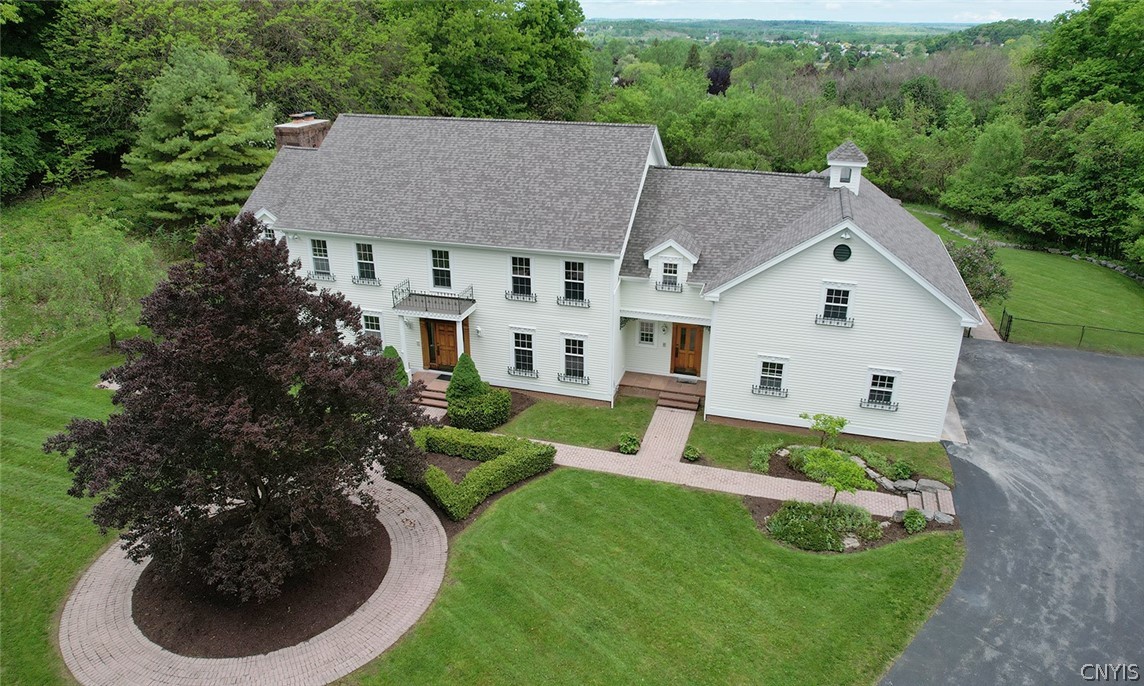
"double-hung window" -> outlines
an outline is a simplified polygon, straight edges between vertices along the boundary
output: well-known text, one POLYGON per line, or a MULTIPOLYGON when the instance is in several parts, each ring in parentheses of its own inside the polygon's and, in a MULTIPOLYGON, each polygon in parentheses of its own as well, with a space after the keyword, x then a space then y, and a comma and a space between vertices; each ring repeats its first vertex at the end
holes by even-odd
POLYGON ((357 262, 357 276, 353 279, 354 283, 373 285, 380 285, 377 276, 372 245, 368 244, 356 243, 355 247, 357 262))
POLYGON ((661 281, 656 283, 656 290, 666 291, 682 292, 682 286, 679 281, 679 264, 676 262, 664 262, 662 268, 661 281))
POLYGON ((273 228, 269 226, 264 226, 262 234, 263 239, 269 241, 275 241, 276 239, 275 233, 273 228))
POLYGON ((564 374, 558 375, 558 380, 565 382, 587 384, 589 381, 585 369, 585 341, 578 338, 565 338, 564 374))
POLYGON ((835 287, 826 287, 822 314, 816 317, 816 323, 825 325, 849 327, 853 326, 854 322, 853 318, 849 317, 849 312, 851 292, 849 288, 835 287))
POLYGON ((786 358, 771 358, 762 360, 760 364, 759 383, 751 389, 755 395, 765 395, 783 397, 787 397, 788 392, 784 385, 785 362, 777 360, 786 358))
POLYGON ((894 388, 896 379, 894 375, 876 372, 871 374, 870 386, 866 398, 859 403, 861 407, 891 411, 897 411, 898 403, 894 401, 894 388))
POLYGON ((363 314, 362 320, 363 330, 363 336, 376 339, 380 343, 382 337, 381 316, 376 314, 363 314))
POLYGON ((564 294, 562 298, 558 298, 558 304, 585 307, 590 306, 590 302, 586 297, 585 274, 585 262, 565 261, 564 266, 564 294))
POLYGON ((536 302, 536 297, 532 290, 531 257, 510 257, 511 263, 511 289, 506 292, 506 299, 536 302))
POLYGON ((432 272, 432 280, 434 288, 441 288, 448 289, 452 288, 451 269, 449 252, 445 250, 431 250, 432 272))
POLYGON ((638 340, 639 344, 654 346, 655 342, 655 322, 651 321, 641 321, 639 323, 639 336, 638 340))
POLYGON ((513 366, 508 368, 508 373, 512 375, 538 377, 534 364, 533 333, 513 332, 513 366))
POLYGON ((313 270, 310 277, 320 280, 334 280, 333 275, 330 269, 330 263, 327 242, 321 239, 311 239, 312 260, 313 270))

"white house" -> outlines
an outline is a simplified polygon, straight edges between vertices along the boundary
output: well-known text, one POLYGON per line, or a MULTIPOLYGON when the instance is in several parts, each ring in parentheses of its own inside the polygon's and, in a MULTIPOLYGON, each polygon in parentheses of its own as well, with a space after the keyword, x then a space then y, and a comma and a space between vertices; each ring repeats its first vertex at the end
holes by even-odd
POLYGON ((862 175, 868 158, 849 141, 830 153, 826 171, 806 175, 669 167, 655 126, 640 125, 341 115, 334 124, 302 118, 278 132, 283 147, 243 208, 264 220, 269 237, 284 238, 310 279, 344 294, 363 310, 365 330, 397 348, 408 368, 449 371, 462 351, 470 353, 485 379, 498 386, 612 401, 626 371, 705 380, 704 413, 805 427, 800 412, 843 415, 854 433, 906 440, 935 440, 941 432, 964 328, 980 323, 973 303, 941 240, 862 175))

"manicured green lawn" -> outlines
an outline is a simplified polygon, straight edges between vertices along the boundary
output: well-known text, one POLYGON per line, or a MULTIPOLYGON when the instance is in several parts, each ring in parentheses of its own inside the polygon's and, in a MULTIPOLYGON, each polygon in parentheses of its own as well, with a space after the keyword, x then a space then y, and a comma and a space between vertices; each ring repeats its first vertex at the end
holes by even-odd
POLYGON ((112 410, 110 391, 95 388, 101 372, 119 362, 118 357, 105 354, 106 335, 98 331, 76 334, 45 345, 21 360, 17 367, 3 371, 0 444, 3 457, 0 480, 0 609, 3 658, 0 662, 0 684, 45 684, 63 682, 66 671, 53 645, 53 616, 62 606, 71 584, 111 537, 101 537, 87 516, 93 501, 70 498, 66 493, 71 481, 64 458, 42 454, 41 446, 45 438, 62 430, 72 416, 102 418, 112 410))
MULTIPOLYGON (((1003 307, 1016 317, 1043 321, 1103 327, 1144 333, 1144 288, 1130 278, 1108 269, 1084 261, 1047 253, 999 248, 998 256, 1013 282, 1011 293, 1005 302, 981 303, 991 320, 999 325, 1003 307)), ((1010 341, 1018 343, 1076 346, 1080 335, 1079 328, 1034 325, 1018 321, 1013 323, 1010 341)), ((1140 355, 1144 354, 1144 336, 1111 336, 1094 331, 1085 331, 1085 348, 1140 355)))
POLYGON ((959 245, 965 245, 971 243, 968 240, 951 232, 942 226, 943 220, 939 217, 929 213, 930 212, 940 211, 930 206, 918 205, 906 205, 906 208, 919 220, 945 241, 951 241, 959 245))
POLYGON ((610 449, 616 447, 621 433, 630 432, 642 437, 650 421, 655 408, 655 401, 651 399, 621 396, 617 399, 614 409, 603 406, 585 406, 549 400, 541 400, 522 412, 507 424, 499 428, 498 432, 522 437, 601 449, 610 449))
MULTIPOLYGON (((725 425, 697 419, 689 437, 689 443, 697 447, 710 462, 717 466, 749 472, 750 452, 757 446, 777 442, 817 445, 817 436, 792 432, 772 431, 725 425)), ((869 446, 893 460, 905 459, 913 465, 921 475, 954 485, 954 478, 947 454, 941 444, 936 442, 903 442, 861 437, 844 436, 839 439, 839 445, 861 443, 869 446)))
POLYGON ((924 534, 886 547, 857 554, 826 556, 791 550, 771 541, 760 531, 737 497, 589 472, 561 469, 501 499, 452 543, 446 580, 441 593, 422 621, 388 653, 344 681, 365 684, 634 684, 872 684, 905 646, 951 586, 961 567, 964 549, 960 535, 924 534))

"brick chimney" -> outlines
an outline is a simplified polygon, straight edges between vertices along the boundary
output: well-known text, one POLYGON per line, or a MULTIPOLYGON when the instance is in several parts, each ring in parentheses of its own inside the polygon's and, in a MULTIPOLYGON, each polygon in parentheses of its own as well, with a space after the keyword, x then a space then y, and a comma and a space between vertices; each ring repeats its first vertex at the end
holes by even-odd
POLYGON ((277 149, 288 146, 314 148, 318 148, 324 139, 331 126, 331 121, 324 119, 316 119, 313 110, 289 115, 292 121, 275 126, 274 130, 277 149))

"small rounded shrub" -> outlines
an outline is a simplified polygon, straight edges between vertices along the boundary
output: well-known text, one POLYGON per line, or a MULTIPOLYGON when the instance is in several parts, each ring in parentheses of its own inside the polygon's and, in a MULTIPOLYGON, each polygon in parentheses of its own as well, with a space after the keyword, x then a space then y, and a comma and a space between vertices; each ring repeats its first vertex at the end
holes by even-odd
POLYGON ((456 400, 469 398, 485 394, 491 389, 488 384, 482 381, 478 371, 471 357, 466 353, 462 353, 459 357, 446 391, 446 400, 450 405, 456 400))
POLYGON ((496 389, 480 395, 449 401, 447 413, 452 424, 459 428, 475 431, 488 431, 507 422, 511 413, 512 399, 509 390, 496 389))
POLYGON ((877 486, 867 478, 865 470, 847 457, 830 448, 814 448, 805 453, 800 470, 812 480, 832 486, 837 490, 850 490, 859 489, 874 490, 877 486))
POLYGON ((927 521, 923 513, 919 510, 915 508, 910 508, 903 514, 903 525, 908 533, 913 534, 923 531, 927 525, 927 521))
POLYGON ((913 467, 908 461, 898 461, 891 464, 888 472, 883 472, 884 475, 893 480, 901 480, 910 479, 915 471, 913 467))
POLYGON ((684 459, 690 462, 694 462, 701 458, 701 454, 698 448, 690 444, 687 444, 682 455, 684 459))
POLYGON ((782 447, 781 444, 768 444, 758 446, 753 449, 749 463, 749 467, 753 470, 766 474, 769 470, 769 464, 771 457, 776 451, 782 447))
POLYGON ((620 435, 619 442, 619 452, 628 455, 636 454, 639 450, 641 445, 640 438, 634 434, 629 432, 625 432, 620 435))

